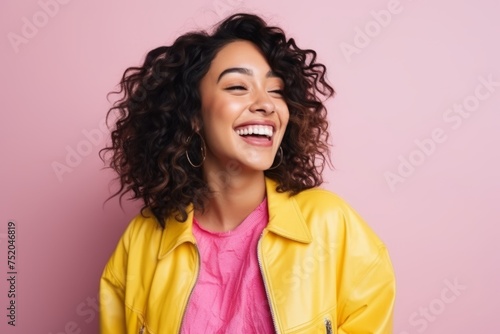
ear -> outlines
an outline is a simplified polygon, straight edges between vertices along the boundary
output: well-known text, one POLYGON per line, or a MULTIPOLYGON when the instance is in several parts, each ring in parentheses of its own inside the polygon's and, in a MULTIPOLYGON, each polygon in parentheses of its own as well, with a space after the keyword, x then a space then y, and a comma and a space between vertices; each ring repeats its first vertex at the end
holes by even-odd
POLYGON ((195 133, 199 133, 200 132, 202 127, 201 124, 201 120, 196 117, 191 120, 191 127, 195 133))

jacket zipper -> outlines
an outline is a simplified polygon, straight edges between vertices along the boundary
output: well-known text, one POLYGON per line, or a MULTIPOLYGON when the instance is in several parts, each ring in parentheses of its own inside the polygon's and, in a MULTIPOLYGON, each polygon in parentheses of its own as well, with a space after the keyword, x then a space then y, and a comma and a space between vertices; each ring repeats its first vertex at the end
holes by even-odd
POLYGON ((257 254, 259 267, 263 281, 265 289, 266 295, 269 305, 273 324, 275 330, 277 334, 279 334, 279 332, 276 321, 275 315, 273 311, 273 306, 269 292, 268 287, 265 276, 263 270, 262 262, 260 252, 260 248, 262 237, 263 237, 263 233, 262 233, 259 239, 257 247, 257 254))
POLYGON ((181 319, 181 323, 179 329, 179 334, 181 334, 182 328, 184 321, 186 311, 195 286, 199 278, 199 274, 201 265, 201 257, 197 246, 196 244, 194 245, 197 252, 198 258, 198 265, 195 282, 189 294, 186 304, 184 308, 183 315, 181 319))
POLYGON ((139 316, 141 324, 141 326, 138 333, 140 334, 144 334, 146 328, 145 327, 145 316, 143 314, 139 315, 139 316))
POLYGON ((327 318, 325 318, 326 334, 333 334, 332 325, 331 320, 327 318))

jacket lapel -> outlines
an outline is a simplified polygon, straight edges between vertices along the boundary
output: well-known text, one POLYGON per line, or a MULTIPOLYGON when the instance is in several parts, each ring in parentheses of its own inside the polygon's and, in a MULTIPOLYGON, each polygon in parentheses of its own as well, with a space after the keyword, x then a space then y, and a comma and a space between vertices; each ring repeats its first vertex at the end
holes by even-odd
POLYGON ((172 214, 166 221, 165 227, 162 232, 162 236, 160 245, 159 249, 158 258, 160 260, 170 253, 174 249, 179 245, 185 242, 190 242, 194 244, 196 243, 195 239, 192 232, 193 217, 194 213, 193 206, 194 205, 190 204, 187 209, 188 216, 186 222, 180 222, 175 219, 172 214))
POLYGON ((266 178, 266 189, 268 202, 269 222, 267 228, 270 231, 276 234, 294 241, 305 243, 309 243, 312 241, 312 237, 302 214, 293 196, 286 192, 281 193, 276 191, 277 183, 273 180, 269 178, 266 178))

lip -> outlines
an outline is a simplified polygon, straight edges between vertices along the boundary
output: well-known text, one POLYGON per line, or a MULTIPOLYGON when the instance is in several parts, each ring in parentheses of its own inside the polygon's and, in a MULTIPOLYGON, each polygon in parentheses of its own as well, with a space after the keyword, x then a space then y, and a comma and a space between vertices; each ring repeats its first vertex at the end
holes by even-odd
POLYGON ((239 136, 241 140, 242 140, 248 144, 255 146, 266 147, 272 147, 273 145, 273 139, 270 140, 266 138, 261 138, 247 137, 239 136))

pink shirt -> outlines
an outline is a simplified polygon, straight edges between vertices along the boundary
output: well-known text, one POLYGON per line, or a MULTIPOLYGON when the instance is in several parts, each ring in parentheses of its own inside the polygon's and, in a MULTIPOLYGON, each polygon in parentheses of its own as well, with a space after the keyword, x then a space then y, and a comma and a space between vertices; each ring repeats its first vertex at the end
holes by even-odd
POLYGON ((257 245, 261 234, 268 222, 267 200, 266 199, 233 231, 219 233, 206 231, 194 219, 193 226, 193 233, 196 239, 201 257, 201 266, 197 282, 191 296, 184 317, 181 334, 221 333, 256 333, 261 334, 274 333, 273 323, 257 258, 257 245))

